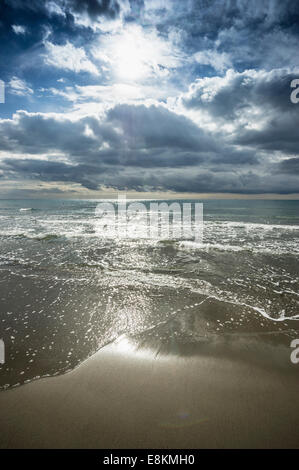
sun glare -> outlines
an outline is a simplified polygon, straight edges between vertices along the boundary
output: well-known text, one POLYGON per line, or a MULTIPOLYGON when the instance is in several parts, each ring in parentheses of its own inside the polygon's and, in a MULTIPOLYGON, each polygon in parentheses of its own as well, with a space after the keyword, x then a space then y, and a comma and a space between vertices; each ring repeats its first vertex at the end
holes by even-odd
POLYGON ((132 34, 126 34, 120 41, 115 48, 115 71, 117 76, 122 79, 127 80, 134 81, 139 80, 143 78, 147 75, 147 69, 148 65, 144 62, 145 52, 143 49, 141 44, 137 41, 132 34))
POLYGON ((124 353, 129 353, 135 350, 134 346, 124 334, 123 333, 115 342, 115 344, 117 351, 126 354, 124 353))
POLYGON ((116 80, 120 82, 140 82, 144 80, 165 77, 168 73, 168 67, 172 67, 176 63, 169 48, 168 43, 164 40, 158 37, 156 33, 150 30, 145 32, 138 27, 132 25, 119 33, 108 36, 103 40, 99 48, 93 52, 94 56, 105 62, 116 80))

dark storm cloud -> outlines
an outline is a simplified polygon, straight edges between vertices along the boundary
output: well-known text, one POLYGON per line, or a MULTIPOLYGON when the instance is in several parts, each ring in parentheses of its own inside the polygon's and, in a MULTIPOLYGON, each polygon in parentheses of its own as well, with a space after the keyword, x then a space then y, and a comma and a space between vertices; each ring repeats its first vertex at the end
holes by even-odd
POLYGON ((276 151, 280 151, 286 153, 295 154, 299 154, 299 117, 297 109, 294 109, 293 112, 273 115, 267 123, 261 130, 242 130, 236 138, 236 143, 241 145, 250 146, 255 148, 276 151))
POLYGON ((195 166, 205 161, 205 157, 195 152, 174 151, 170 151, 166 148, 152 149, 142 149, 141 150, 131 149, 117 151, 113 149, 101 152, 101 161, 108 165, 116 165, 124 168, 127 167, 136 167, 136 169, 143 168, 177 168, 182 167, 195 166))
POLYGON ((99 164, 97 167, 97 173, 95 177, 94 172, 94 167, 87 165, 78 165, 68 164, 60 162, 30 159, 19 159, 4 159, 2 162, 2 169, 11 177, 12 175, 18 178, 23 178, 32 180, 36 180, 48 182, 61 182, 66 183, 71 182, 80 184, 88 189, 97 189, 99 186, 99 181, 98 179, 101 174, 101 168, 99 164))
MULTIPOLYGON (((249 150, 245 149, 241 151, 242 150, 237 150, 231 146, 223 146, 221 151, 217 154, 215 154, 211 159, 211 163, 216 163, 222 167, 223 163, 225 165, 243 166, 241 165, 257 165, 260 160, 255 150, 249 150)), ((218 171, 215 168, 214 171, 218 171)))
MULTIPOLYGON (((298 130, 299 120, 298 108, 290 100, 292 89, 289 84, 299 75, 284 69, 278 69, 270 72, 263 71, 247 71, 240 73, 230 71, 223 77, 212 78, 195 82, 188 93, 181 98, 181 103, 187 110, 195 110, 199 113, 205 111, 214 121, 219 123, 219 132, 223 123, 230 123, 234 126, 234 130, 229 137, 230 142, 245 147, 251 147, 252 151, 266 150, 298 154, 299 136, 298 130)), ((239 163, 242 159, 243 150, 239 155, 239 163)))
MULTIPOLYGON (((74 122, 67 120, 62 121, 57 120, 53 117, 46 117, 40 114, 35 114, 31 115, 25 112, 19 112, 15 120, 7 120, 1 123, 0 130, 1 140, 0 149, 33 154, 40 154, 54 150, 58 150, 72 154, 82 153, 88 148, 92 148, 95 144, 94 140, 84 134, 85 124, 93 125, 95 121, 90 119, 74 122)), ((97 145, 99 144, 102 136, 98 136, 97 145)))
POLYGON ((57 0, 53 1, 33 0, 2 0, 0 4, 0 41, 2 45, 2 50, 0 59, 1 79, 8 81, 12 75, 23 75, 27 73, 31 78, 35 75, 33 71, 38 70, 39 75, 43 72, 41 65, 41 54, 45 53, 44 38, 56 44, 64 45, 68 40, 77 47, 82 47, 96 36, 91 27, 76 23, 75 15, 81 15, 85 14, 93 20, 101 17, 106 18, 115 18, 119 13, 119 4, 114 0, 57 0), (16 34, 14 25, 24 27, 24 34, 16 34))
POLYGON ((61 12, 66 14, 74 12, 79 13, 85 13, 94 19, 102 15, 111 17, 115 17, 119 13, 120 9, 117 0, 55 0, 51 1, 47 0, 3 0, 4 5, 15 11, 27 11, 43 13, 44 15, 49 17, 61 10, 61 12), (59 8, 55 8, 56 5, 59 8))
POLYGON ((297 158, 292 158, 286 159, 282 161, 277 165, 276 170, 278 173, 295 175, 299 175, 299 157, 295 157, 297 158))
POLYGON ((219 118, 232 120, 239 119, 241 114, 256 106, 258 107, 262 106, 265 113, 270 112, 285 112, 294 111, 294 106, 290 99, 291 91, 290 85, 293 79, 297 78, 299 74, 282 69, 278 69, 271 72, 250 70, 240 73, 229 70, 224 77, 214 77, 204 80, 200 79, 193 84, 190 91, 186 96, 182 98, 182 103, 186 108, 204 110, 213 116, 219 118))
POLYGON ((190 0, 186 2, 179 0, 174 0, 170 2, 148 2, 145 0, 129 0, 131 7, 131 15, 138 19, 142 18, 145 13, 151 14, 156 21, 162 23, 164 22, 171 26, 177 19, 176 25, 182 25, 186 26, 188 24, 194 35, 206 33, 217 35, 218 31, 236 26, 241 29, 251 26, 252 28, 260 26, 266 30, 274 26, 291 27, 298 23, 299 15, 299 11, 298 4, 292 0, 286 0, 282 2, 279 0, 251 0, 249 3, 248 0, 190 0))
POLYGON ((79 14, 85 13, 90 16, 91 19, 95 19, 99 16, 103 15, 108 16, 113 18, 119 14, 120 8, 118 2, 115 0, 58 0, 57 3, 63 8, 67 7, 72 12, 81 13, 79 14))
POLYGON ((2 50, 0 58, 1 79, 8 81, 12 75, 22 76, 27 70, 30 75, 31 80, 35 78, 35 71, 38 70, 38 75, 43 72, 41 68, 40 54, 44 52, 44 45, 43 41, 46 35, 51 39, 57 43, 64 43, 68 39, 72 39, 75 43, 90 39, 91 32, 85 28, 79 27, 75 24, 73 16, 67 12, 64 16, 54 11, 50 12, 47 8, 48 2, 38 2, 3 0, 0 5, 0 41, 2 45, 2 50), (16 34, 12 25, 22 26, 25 30, 24 34, 16 34))
POLYGON ((203 157, 220 150, 219 146, 207 135, 184 116, 179 116, 162 107, 152 107, 123 105, 117 106, 110 110, 106 118, 101 121, 95 117, 87 117, 75 120, 40 114, 30 114, 23 111, 17 113, 13 120, 5 120, 0 123, 0 150, 34 155, 39 154, 47 154, 54 151, 60 152, 69 157, 72 163, 84 162, 97 165, 103 162, 110 165, 122 165, 151 167, 160 166, 186 166, 195 165, 202 161, 203 157))
POLYGON ((162 7, 155 17, 159 29, 164 32, 174 29, 180 33, 179 39, 188 53, 204 50, 216 50, 220 52, 227 51, 232 58, 237 70, 254 67, 271 68, 288 64, 291 57, 298 65, 298 59, 292 56, 292 49, 295 49, 299 34, 298 26, 299 22, 299 3, 292 0, 283 1, 279 0, 196 0, 188 2, 178 1, 171 3, 172 7, 163 12, 162 7))
POLYGON ((218 147, 213 139, 206 133, 184 116, 180 116, 162 107, 153 106, 147 107, 143 105, 139 106, 119 105, 112 109, 108 114, 108 121, 115 125, 120 125, 124 133, 123 138, 126 143, 134 148, 156 148, 163 147, 196 151, 199 152, 205 152, 214 150, 218 147))
POLYGON ((266 193, 277 191, 283 194, 298 192, 298 177, 290 176, 284 177, 280 174, 276 176, 269 175, 265 178, 253 172, 248 171, 243 174, 222 171, 218 173, 210 170, 196 168, 192 169, 157 169, 144 170, 139 168, 138 172, 134 171, 130 172, 127 168, 114 167, 113 170, 97 166, 97 173, 92 166, 84 165, 71 166, 63 163, 47 162, 28 160, 8 159, 2 167, 5 171, 9 171, 9 177, 15 172, 17 177, 40 181, 53 182, 78 183, 90 190, 98 189, 103 185, 120 190, 151 191, 168 190, 180 192, 222 192, 251 194, 266 193))
MULTIPOLYGON (((176 184, 182 189, 186 181, 185 191, 189 191, 191 179, 193 188, 199 184, 199 175, 194 183, 194 174, 200 167, 207 178, 204 187, 206 191, 208 182, 219 181, 219 176, 213 177, 208 167, 217 163, 221 165, 236 165, 238 158, 240 166, 252 164, 253 156, 249 153, 240 156, 235 149, 219 145, 211 137, 185 117, 177 115, 162 107, 150 106, 134 106, 124 105, 114 107, 102 121, 93 117, 86 117, 79 120, 62 119, 57 116, 48 116, 19 112, 13 120, 5 120, 0 124, 1 150, 15 154, 15 157, 3 158, 2 169, 5 174, 13 172, 14 176, 45 181, 55 181, 79 183, 90 189, 97 189, 101 184, 136 189, 144 186, 175 190, 176 184), (42 159, 34 158, 19 159, 17 154, 42 155, 42 159), (181 181, 176 183, 171 172, 177 168, 176 177, 181 181), (180 180, 180 171, 187 172, 188 176, 180 180), (67 162, 61 160, 60 154, 66 155, 67 162), (160 176, 153 178, 153 171, 157 171, 160 176), (57 155, 48 155, 55 151, 57 155)), ((221 185, 223 190, 227 186, 231 190, 231 185, 221 185)), ((215 173, 223 171, 220 166, 215 173)))
POLYGON ((97 159, 100 153, 98 149, 104 141, 109 142, 116 150, 121 144, 119 135, 110 127, 104 123, 100 123, 95 117, 85 117, 80 120, 62 119, 53 116, 38 114, 29 114, 22 111, 17 114, 13 120, 5 120, 0 123, 0 150, 10 151, 14 153, 41 154, 58 151, 70 157, 76 162, 82 160, 97 159))

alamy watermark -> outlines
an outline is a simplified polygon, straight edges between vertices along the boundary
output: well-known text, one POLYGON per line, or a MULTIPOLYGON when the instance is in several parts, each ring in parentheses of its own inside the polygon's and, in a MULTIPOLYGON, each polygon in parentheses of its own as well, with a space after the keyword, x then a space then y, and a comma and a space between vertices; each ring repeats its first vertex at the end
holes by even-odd
POLYGON ((294 348, 290 356, 290 359, 293 364, 298 364, 299 362, 299 339, 293 339, 290 346, 292 348, 294 348))
POLYGON ((299 78, 297 79, 293 79, 291 82, 290 87, 293 88, 295 89, 291 92, 290 99, 293 104, 298 104, 299 102, 299 78))
POLYGON ((0 103, 5 103, 5 84, 3 80, 0 80, 0 103))
POLYGON ((203 236, 203 203, 175 202, 150 202, 128 201, 125 196, 119 196, 116 202, 102 202, 97 205, 95 212, 97 218, 95 228, 98 234, 112 238, 119 238, 182 239, 194 240, 201 243, 203 236))
POLYGON ((5 362, 5 345, 3 340, 1 338, 0 341, 0 364, 4 364, 5 362))

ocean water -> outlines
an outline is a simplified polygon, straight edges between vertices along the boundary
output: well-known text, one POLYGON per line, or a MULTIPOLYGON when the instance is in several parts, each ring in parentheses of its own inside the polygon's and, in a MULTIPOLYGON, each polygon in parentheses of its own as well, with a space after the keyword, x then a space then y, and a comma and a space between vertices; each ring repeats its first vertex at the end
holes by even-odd
POLYGON ((299 301, 299 201, 241 200, 203 200, 204 226, 202 242, 182 239, 149 238, 138 236, 139 217, 130 222, 137 236, 131 238, 116 238, 103 233, 98 228, 95 210, 99 200, 0 200, 0 336, 5 342, 5 363, 0 368, 0 388, 15 386, 43 376, 60 374, 72 369, 109 342, 116 341, 123 353, 151 348, 158 355, 207 353, 210 346, 233 337, 251 338, 261 336, 271 343, 274 334, 276 342, 287 345, 292 338, 298 337, 299 301))

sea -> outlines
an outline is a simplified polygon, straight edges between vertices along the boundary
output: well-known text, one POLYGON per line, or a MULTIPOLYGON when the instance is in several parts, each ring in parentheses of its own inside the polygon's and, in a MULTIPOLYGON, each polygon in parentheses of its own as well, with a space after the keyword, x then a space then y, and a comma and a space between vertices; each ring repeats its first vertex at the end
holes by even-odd
MULTIPOLYGON (((0 200, 0 337, 5 347, 5 358, 0 367, 0 388, 4 389, 20 385, 42 377, 57 375, 72 370, 89 357, 111 342, 119 345, 120 354, 153 354, 155 358, 173 355, 211 354, 216 346, 233 338, 248 345, 256 338, 263 336, 270 344, 274 336, 276 343, 288 346, 293 339, 298 337, 299 301, 299 200, 248 200, 244 199, 163 201, 167 203, 203 203, 203 236, 201 240, 160 236, 147 237, 135 231, 136 236, 116 236, 107 230, 99 231, 97 209, 100 200, 33 199, 29 200, 0 200)), ((140 223, 137 215, 130 223, 137 229, 140 223)), ((149 209, 150 203, 159 201, 140 201, 149 209)))

